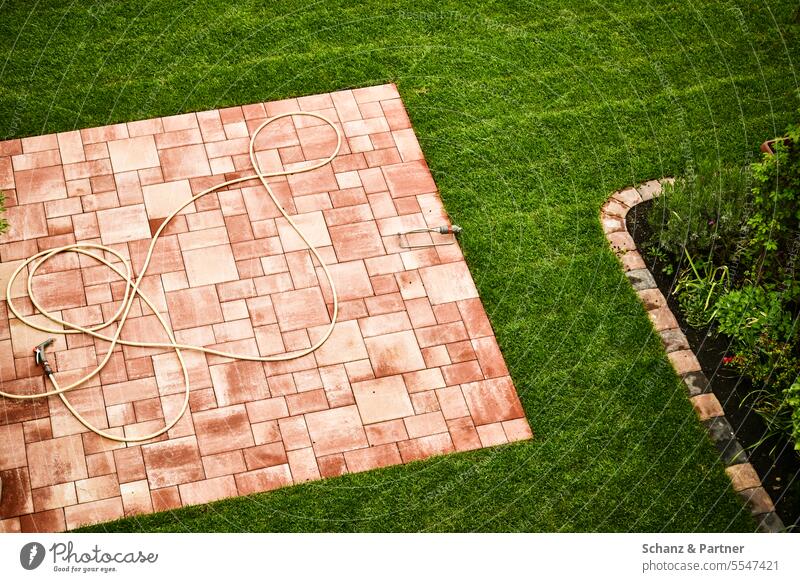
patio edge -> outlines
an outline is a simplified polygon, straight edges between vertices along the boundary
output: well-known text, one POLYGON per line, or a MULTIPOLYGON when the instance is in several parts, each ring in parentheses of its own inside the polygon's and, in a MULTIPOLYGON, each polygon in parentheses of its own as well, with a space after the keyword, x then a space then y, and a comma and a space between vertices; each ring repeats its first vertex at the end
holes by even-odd
POLYGON ((748 459, 748 455, 737 439, 720 403, 711 390, 709 382, 667 302, 658 288, 652 273, 648 270, 628 230, 625 218, 630 209, 661 194, 663 183, 674 183, 673 177, 650 181, 614 192, 600 209, 600 218, 605 236, 623 267, 624 274, 634 288, 663 344, 673 368, 685 385, 688 398, 726 467, 725 471, 731 481, 732 487, 757 521, 759 532, 776 533, 785 531, 785 525, 775 511, 774 503, 748 459))

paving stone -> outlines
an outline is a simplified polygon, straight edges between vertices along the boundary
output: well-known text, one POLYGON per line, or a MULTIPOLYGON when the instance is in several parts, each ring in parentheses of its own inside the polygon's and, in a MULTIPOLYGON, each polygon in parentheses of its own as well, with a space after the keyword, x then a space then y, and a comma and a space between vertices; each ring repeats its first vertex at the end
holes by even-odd
POLYGON ((734 490, 738 492, 743 490, 761 486, 761 481, 753 466, 749 463, 739 463, 741 464, 732 465, 726 468, 726 472, 731 480, 734 490))
POLYGON ((660 331, 659 333, 666 352, 673 352, 681 350, 689 350, 690 348, 688 341, 685 335, 681 330, 676 328, 677 329, 668 329, 660 331))
MULTIPOLYGON (((301 107, 335 117, 347 140, 331 166, 269 181, 275 197, 327 262, 339 297, 339 317, 327 341, 314 353, 287 361, 242 361, 183 349, 191 389, 187 414, 166 434, 144 444, 114 442, 87 431, 59 401, 0 401, 0 470, 4 483, 0 525, 2 531, 61 531, 81 525, 193 504, 518 440, 533 437, 471 275, 458 246, 408 250, 399 247, 397 233, 404 229, 449 221, 395 85, 383 86, 137 121, 0 143, 0 189, 14 190, 15 202, 6 210, 10 228, 0 239, 0 287, 24 258, 42 249, 79 240, 113 245, 139 275, 154 234, 179 204, 187 206, 163 229, 141 285, 180 342, 251 354, 276 355, 308 348, 329 331, 333 295, 322 267, 256 179, 194 201, 193 196, 248 168, 249 133, 266 118, 301 107)), ((183 406, 184 377, 174 351, 125 345, 87 386, 71 392, 69 401, 96 425, 120 436, 158 431, 183 406)), ((37 299, 69 320, 92 326, 107 320, 119 307, 125 285, 105 267, 67 256, 41 270, 35 281, 37 299)), ((269 126, 256 142, 257 160, 263 169, 300 168, 329 154, 336 140, 329 126, 296 117, 269 126)), ((8 392, 29 393, 45 390, 41 376, 31 374, 30 349, 52 334, 31 330, 0 309, 0 381, 8 392)), ((52 350, 60 373, 77 375, 93 367, 105 351, 102 343, 58 336, 52 350)), ((140 299, 136 299, 122 338, 166 342, 168 335, 140 299)), ((629 195, 603 209, 607 231, 622 239, 629 195)), ((627 269, 641 270, 640 258, 633 250, 620 258, 627 269)), ((11 293, 21 304, 26 293, 22 282, 11 293)), ((32 315, 31 321, 51 326, 42 315, 32 315)))
POLYGON ((635 269, 637 270, 632 270, 625 273, 631 284, 637 291, 648 289, 657 289, 657 285, 648 269, 635 269))
POLYGON ((739 443, 733 430, 727 419, 723 416, 716 416, 702 422, 706 428, 711 439, 718 451, 723 461, 726 465, 730 465, 747 462, 749 458, 746 452, 739 443))
POLYGON ((774 505, 769 495, 763 487, 757 487, 744 490, 737 492, 753 515, 759 515, 775 511, 774 505))
POLYGON ((690 397, 691 397, 710 392, 710 388, 708 380, 704 373, 701 371, 694 371, 683 375, 682 378, 686 387, 690 397))
POLYGON ((724 412, 718 400, 714 394, 708 393, 710 394, 702 394, 689 398, 700 420, 707 420, 710 418, 723 416, 724 412))

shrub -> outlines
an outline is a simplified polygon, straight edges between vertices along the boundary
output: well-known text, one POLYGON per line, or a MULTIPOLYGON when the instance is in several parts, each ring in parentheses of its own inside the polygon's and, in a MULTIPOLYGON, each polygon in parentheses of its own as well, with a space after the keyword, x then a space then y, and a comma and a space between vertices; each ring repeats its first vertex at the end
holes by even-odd
POLYGON ((753 281, 770 280, 782 282, 794 279, 798 248, 800 228, 800 125, 789 128, 787 142, 779 141, 774 145, 774 155, 765 154, 760 162, 752 165, 755 185, 752 190, 752 213, 747 222, 751 239, 744 252, 749 266, 749 276, 753 281))
POLYGON ((676 180, 673 185, 666 185, 663 195, 655 199, 653 209, 649 214, 650 228, 656 233, 658 247, 669 254, 679 263, 687 252, 691 257, 709 260, 718 265, 730 265, 749 237, 748 223, 750 174, 747 169, 718 168, 709 162, 699 164, 699 172, 676 180))

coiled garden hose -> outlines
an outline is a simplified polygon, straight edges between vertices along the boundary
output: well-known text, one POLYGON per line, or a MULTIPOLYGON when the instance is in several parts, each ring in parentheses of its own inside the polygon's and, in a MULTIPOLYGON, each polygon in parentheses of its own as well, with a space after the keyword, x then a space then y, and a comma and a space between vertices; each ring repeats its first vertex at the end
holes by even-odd
POLYGON ((13 273, 6 288, 6 298, 9 309, 18 320, 36 330, 55 335, 85 334, 108 342, 109 347, 101 362, 84 376, 64 386, 60 385, 49 365, 45 351, 50 342, 44 342, 34 349, 37 361, 52 385, 52 390, 34 394, 16 394, 0 391, 0 395, 13 399, 28 400, 57 395, 68 409, 86 428, 102 437, 121 442, 140 442, 150 440, 167 432, 182 418, 189 404, 189 373, 182 351, 190 350, 234 359, 263 362, 287 361, 308 355, 324 344, 333 331, 338 316, 338 300, 335 285, 327 265, 318 251, 279 202, 268 182, 268 178, 312 171, 328 164, 337 156, 342 144, 341 132, 329 119, 316 113, 296 111, 278 115, 267 120, 256 128, 250 139, 249 154, 255 173, 223 182, 199 193, 173 210, 154 233, 140 272, 134 277, 130 265, 119 252, 102 244, 76 243, 42 251, 25 260, 13 273), (169 326, 153 303, 139 287, 151 261, 159 237, 173 218, 191 203, 213 192, 255 178, 260 181, 284 218, 304 242, 324 271, 331 290, 333 309, 330 323, 322 336, 310 347, 289 353, 267 356, 234 353, 177 342, 169 326), (119 436, 93 425, 71 405, 66 395, 99 374, 108 363, 117 345, 148 348, 169 348, 174 350, 181 367, 184 383, 184 399, 179 412, 158 431, 140 436, 119 436), (49 260, 64 253, 78 253, 105 265, 125 281, 125 292, 119 309, 106 321, 95 326, 85 327, 64 320, 43 308, 36 298, 33 279, 38 269, 49 260), (260 132, 270 124, 280 119, 294 116, 305 116, 320 119, 336 132, 337 142, 333 152, 327 158, 297 170, 268 172, 262 171, 255 153, 255 141, 260 132), (146 304, 157 318, 169 339, 168 343, 125 340, 120 338, 134 301, 137 296, 146 304), (19 274, 30 265, 27 280, 27 292, 34 307, 49 320, 62 328, 41 325, 22 315, 12 301, 12 288, 19 274), (117 322, 116 330, 109 336, 100 332, 117 322), (105 257, 105 252, 115 258, 113 262, 105 257), (124 270, 117 266, 120 262, 124 266, 124 270))

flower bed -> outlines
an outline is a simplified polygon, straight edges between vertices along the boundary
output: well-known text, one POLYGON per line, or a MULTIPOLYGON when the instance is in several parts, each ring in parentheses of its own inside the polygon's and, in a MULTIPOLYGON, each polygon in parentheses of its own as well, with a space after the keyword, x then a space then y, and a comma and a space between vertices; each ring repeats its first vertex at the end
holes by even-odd
POLYGON ((797 472, 800 447, 800 329, 800 284, 798 274, 800 255, 800 125, 788 130, 788 139, 776 141, 758 162, 738 169, 707 163, 664 187, 662 195, 629 215, 630 229, 642 254, 665 295, 672 302, 705 371, 713 376, 713 390, 736 420, 737 435, 750 453, 787 524, 797 522, 800 511, 800 485, 797 472))

